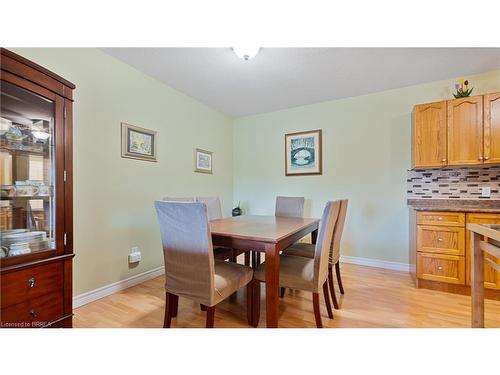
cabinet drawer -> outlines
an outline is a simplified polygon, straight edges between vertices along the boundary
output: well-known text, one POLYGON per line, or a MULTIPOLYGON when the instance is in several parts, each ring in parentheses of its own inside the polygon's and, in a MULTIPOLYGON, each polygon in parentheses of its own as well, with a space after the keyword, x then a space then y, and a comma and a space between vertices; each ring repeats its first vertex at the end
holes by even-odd
POLYGON ((63 284, 63 265, 61 261, 47 264, 12 272, 6 273, 1 275, 1 307, 2 309, 43 295, 49 293, 62 290, 63 284))
POLYGON ((454 226, 458 226, 465 227, 465 214, 458 212, 417 212, 417 224, 424 225, 435 225, 454 226))
POLYGON ((422 252, 456 255, 465 256, 465 228, 449 226, 435 226, 417 225, 417 251, 422 252))
POLYGON ((465 284, 465 258, 461 256, 446 255, 427 253, 417 253, 417 277, 422 279, 457 284, 465 284))
POLYGON ((44 295, 35 299, 25 301, 1 310, 1 323, 2 327, 20 328, 31 327, 42 327, 55 320, 60 319, 63 315, 63 292, 56 292, 44 295))

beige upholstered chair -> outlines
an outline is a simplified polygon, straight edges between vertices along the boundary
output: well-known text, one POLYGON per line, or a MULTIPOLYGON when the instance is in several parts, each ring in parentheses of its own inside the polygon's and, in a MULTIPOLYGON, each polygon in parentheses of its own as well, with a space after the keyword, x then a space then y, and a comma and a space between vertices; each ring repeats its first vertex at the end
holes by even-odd
MULTIPOLYGON (((293 197, 277 196, 275 206, 275 216, 284 217, 303 217, 304 205, 304 197, 293 197)), ((260 264, 261 260, 261 252, 252 252, 252 262, 254 269, 260 264)))
POLYGON ((250 267, 228 262, 214 260, 210 228, 205 204, 196 202, 184 202, 156 201, 155 206, 159 222, 165 262, 165 273, 166 303, 164 327, 170 327, 171 318, 177 315, 179 297, 187 298, 205 306, 207 311, 206 327, 213 327, 215 306, 243 286, 247 285, 247 317, 250 324, 251 317, 251 283, 253 271, 250 267))
POLYGON ((205 203, 207 207, 208 220, 214 220, 223 218, 221 204, 219 197, 196 197, 196 201, 199 202, 205 203))
MULTIPOLYGON (((223 218, 222 211, 221 203, 219 197, 196 197, 196 201, 203 203, 207 206, 207 210, 208 216, 209 221, 223 218)), ((236 264, 236 257, 241 253, 236 250, 230 248, 224 247, 214 247, 214 253, 215 259, 222 260, 226 260, 228 259, 236 264)), ((249 253, 245 253, 245 265, 249 266, 250 261, 250 257, 249 253)))
POLYGON ((171 197, 167 196, 162 199, 165 201, 183 202, 192 202, 195 200, 194 197, 171 197))
MULTIPOLYGON (((346 215, 348 203, 347 199, 341 200, 340 209, 337 221, 334 227, 329 259, 328 274, 329 287, 335 310, 339 308, 338 302, 336 298, 333 280, 333 266, 335 266, 337 280, 341 294, 344 294, 344 290, 341 278, 339 261, 340 257, 340 246, 346 215)), ((314 253, 315 245, 304 243, 296 243, 283 252, 288 255, 300 256, 308 258, 314 258, 314 253)))
MULTIPOLYGON (((340 201, 330 202, 326 204, 319 226, 318 236, 313 258, 309 258, 298 256, 284 254, 280 255, 280 270, 279 283, 281 287, 307 291, 312 292, 314 313, 317 327, 321 329, 322 325, 320 312, 319 297, 320 290, 323 289, 326 305, 329 317, 333 319, 333 313, 330 304, 327 281, 328 275, 328 259, 333 233, 333 229, 339 213, 340 207, 340 201)), ((253 302, 253 326, 258 325, 260 305, 260 282, 265 282, 265 266, 266 262, 264 262, 254 271, 253 302)))
POLYGON ((303 217, 304 205, 304 197, 292 197, 276 196, 275 216, 290 217, 303 217))

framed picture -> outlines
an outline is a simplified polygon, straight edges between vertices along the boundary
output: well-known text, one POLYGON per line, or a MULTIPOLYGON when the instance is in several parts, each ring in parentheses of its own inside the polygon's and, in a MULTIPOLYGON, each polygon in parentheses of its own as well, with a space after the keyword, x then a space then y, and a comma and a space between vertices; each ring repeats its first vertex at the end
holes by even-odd
POLYGON ((124 158, 128 158, 157 162, 157 132, 124 123, 121 123, 121 135, 122 139, 121 156, 124 158))
POLYGON ((196 172, 203 173, 212 174, 212 168, 213 154, 212 152, 200 149, 195 149, 195 167, 194 171, 196 172))
POLYGON ((285 134, 285 176, 304 175, 322 175, 322 129, 302 132, 285 134))

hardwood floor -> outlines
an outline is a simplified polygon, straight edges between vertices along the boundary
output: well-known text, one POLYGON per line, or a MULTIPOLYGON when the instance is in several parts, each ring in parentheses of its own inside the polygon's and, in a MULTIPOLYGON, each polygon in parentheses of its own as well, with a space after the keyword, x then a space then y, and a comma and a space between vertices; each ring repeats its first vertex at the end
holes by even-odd
MULTIPOLYGON (((347 264, 342 264, 342 277, 346 295, 341 295, 336 284, 341 310, 334 310, 334 320, 328 318, 323 298, 321 304, 323 327, 470 327, 471 317, 471 297, 415 288, 408 273, 380 269, 347 264)), ((147 327, 162 328, 165 302, 164 279, 162 276, 75 309, 74 327, 147 327)), ((316 327, 311 293, 287 290, 285 297, 280 300, 279 323, 280 327, 316 327)), ((215 327, 249 328, 246 321, 245 288, 242 288, 235 297, 231 297, 217 306, 215 314, 215 327)), ((172 319, 172 327, 197 327, 201 328, 205 326, 205 312, 200 311, 199 305, 180 297, 178 316, 172 319)), ((486 313, 485 318, 485 327, 500 327, 500 301, 487 300, 485 304, 486 313)), ((258 327, 265 327, 265 294, 262 286, 261 318, 258 327)))

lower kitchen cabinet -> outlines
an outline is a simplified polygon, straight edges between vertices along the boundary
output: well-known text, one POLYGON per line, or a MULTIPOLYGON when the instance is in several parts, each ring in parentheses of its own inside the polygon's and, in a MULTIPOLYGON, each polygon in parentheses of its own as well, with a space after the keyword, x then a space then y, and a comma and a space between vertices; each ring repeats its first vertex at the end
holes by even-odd
MULTIPOLYGON (((412 210, 410 220, 410 241, 412 253, 412 272, 416 279, 417 287, 422 287, 450 291, 468 293, 470 284, 470 234, 466 229, 467 223, 477 223, 500 224, 500 213, 474 213, 439 211, 422 211, 412 210)), ((485 286, 493 293, 500 290, 500 274, 491 267, 485 264, 485 286)), ((500 260, 488 256, 496 262, 500 264, 500 260)))

